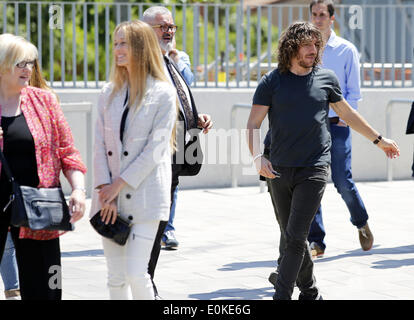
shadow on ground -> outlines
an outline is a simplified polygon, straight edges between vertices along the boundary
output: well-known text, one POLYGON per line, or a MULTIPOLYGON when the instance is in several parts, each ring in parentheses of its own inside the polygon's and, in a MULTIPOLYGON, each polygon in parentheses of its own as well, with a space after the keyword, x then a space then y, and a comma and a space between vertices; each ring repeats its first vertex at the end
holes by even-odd
POLYGON ((264 298, 271 299, 274 293, 274 287, 264 287, 266 288, 252 289, 232 288, 219 290, 208 293, 198 293, 189 295, 189 298, 203 300, 221 299, 228 300, 260 300, 264 298))
POLYGON ((62 258, 69 257, 80 257, 95 256, 93 257, 99 256, 103 256, 104 254, 103 250, 101 249, 99 250, 88 250, 78 251, 62 252, 61 255, 62 258))
POLYGON ((237 262, 224 265, 223 267, 218 269, 220 271, 235 271, 244 269, 255 268, 265 268, 276 267, 276 263, 275 260, 271 260, 273 261, 262 261, 242 262, 237 262))
MULTIPOLYGON (((363 251, 359 249, 348 251, 343 254, 314 260, 315 263, 322 263, 336 260, 345 258, 362 256, 375 255, 386 255, 409 254, 414 253, 414 245, 409 245, 397 247, 389 248, 381 248, 380 245, 375 245, 372 250, 367 251, 363 251)), ((396 260, 389 259, 385 260, 373 262, 373 264, 379 264, 376 266, 371 267, 377 269, 398 268, 404 266, 409 266, 414 265, 414 259, 410 259, 396 260)))

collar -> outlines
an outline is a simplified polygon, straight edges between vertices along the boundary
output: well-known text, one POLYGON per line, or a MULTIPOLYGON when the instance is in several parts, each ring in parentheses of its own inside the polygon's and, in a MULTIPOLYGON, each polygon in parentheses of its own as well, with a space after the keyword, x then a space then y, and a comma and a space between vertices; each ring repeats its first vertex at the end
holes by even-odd
POLYGON ((330 36, 326 45, 331 47, 335 47, 336 46, 338 37, 336 35, 333 29, 332 28, 330 36))

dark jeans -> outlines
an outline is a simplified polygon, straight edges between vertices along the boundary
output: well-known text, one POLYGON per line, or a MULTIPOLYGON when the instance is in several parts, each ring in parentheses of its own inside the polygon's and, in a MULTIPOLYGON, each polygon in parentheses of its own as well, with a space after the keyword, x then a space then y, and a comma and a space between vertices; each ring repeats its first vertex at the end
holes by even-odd
MULTIPOLYGON (((269 194, 271 198, 272 204, 274 211, 275 217, 279 225, 280 230, 279 251, 279 257, 277 261, 278 265, 279 266, 283 252, 282 254, 282 248, 286 247, 285 246, 285 241, 282 229, 281 230, 281 225, 279 216, 275 200, 273 195, 272 188, 272 179, 267 178, 263 177, 266 181, 268 189, 269 194)), ((265 158, 269 160, 269 151, 265 147, 265 151, 263 155, 265 158)))
MULTIPOLYGON (((332 141, 331 152, 331 166, 332 180, 336 189, 346 204, 351 216, 350 220, 355 227, 360 228, 366 224, 368 219, 368 215, 364 204, 356 186, 352 178, 351 164, 352 160, 352 150, 351 131, 349 127, 343 127, 335 124, 330 124, 332 141)), ((310 242, 316 242, 322 249, 326 249, 326 245, 324 241, 325 233, 323 222, 321 206, 319 207, 311 226, 308 241, 310 242)))
POLYGON ((295 281, 302 295, 311 296, 316 296, 318 292, 315 278, 313 274, 313 264, 307 240, 310 226, 316 212, 320 204, 326 185, 328 173, 328 166, 317 166, 313 167, 274 167, 280 173, 282 177, 271 180, 271 189, 277 210, 280 226, 285 238, 285 245, 282 250, 282 256, 280 260, 278 279, 275 287, 276 291, 274 299, 291 299, 295 283, 295 281))

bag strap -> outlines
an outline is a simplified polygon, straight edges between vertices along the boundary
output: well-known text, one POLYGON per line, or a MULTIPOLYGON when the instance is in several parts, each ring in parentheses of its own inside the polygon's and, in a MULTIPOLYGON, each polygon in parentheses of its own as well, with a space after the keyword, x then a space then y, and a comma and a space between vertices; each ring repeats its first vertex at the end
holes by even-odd
POLYGON ((7 161, 1 149, 0 150, 0 160, 3 166, 3 168, 6 174, 9 179, 9 180, 12 184, 15 180, 9 166, 7 161))

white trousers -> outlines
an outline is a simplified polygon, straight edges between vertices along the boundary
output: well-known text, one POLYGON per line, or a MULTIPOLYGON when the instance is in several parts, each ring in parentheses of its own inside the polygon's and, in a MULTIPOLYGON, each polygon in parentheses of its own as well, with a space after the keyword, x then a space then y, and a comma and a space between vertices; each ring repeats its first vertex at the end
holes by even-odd
POLYGON ((151 253, 160 221, 158 220, 154 220, 132 225, 131 232, 127 242, 123 247, 106 238, 102 238, 105 257, 107 261, 108 279, 108 286, 111 300, 126 300, 130 299, 130 292, 133 300, 154 300, 154 294, 152 282, 148 270, 148 265, 151 253))

